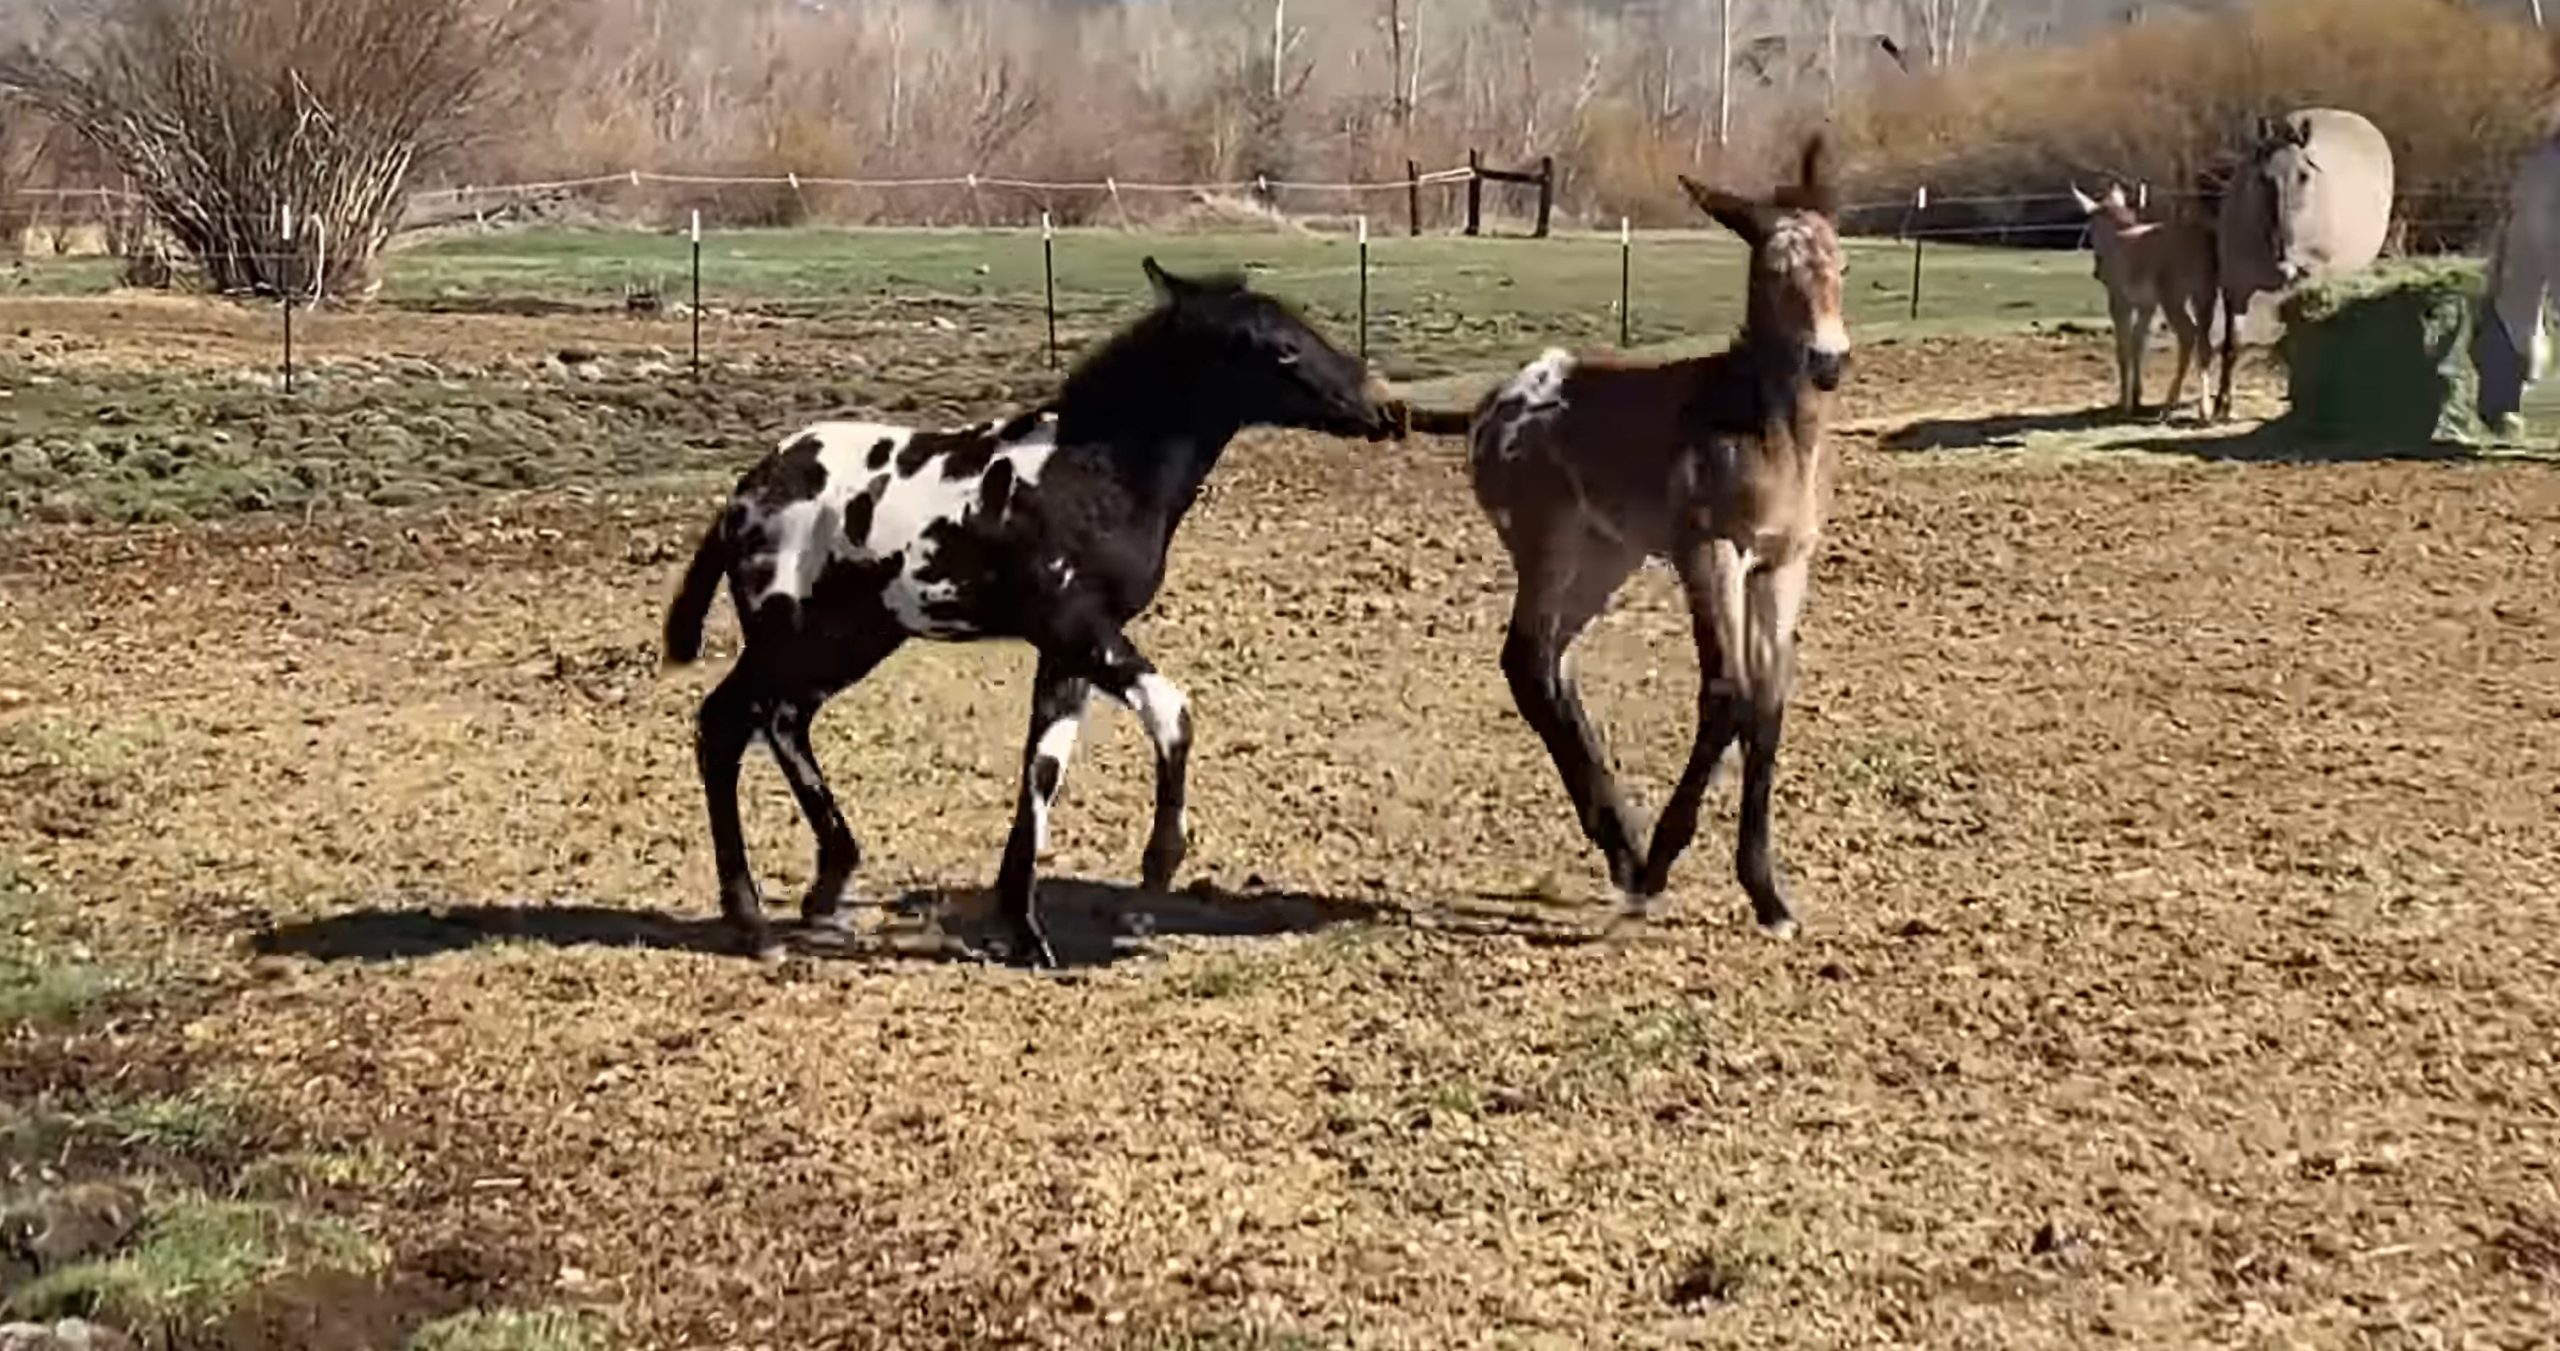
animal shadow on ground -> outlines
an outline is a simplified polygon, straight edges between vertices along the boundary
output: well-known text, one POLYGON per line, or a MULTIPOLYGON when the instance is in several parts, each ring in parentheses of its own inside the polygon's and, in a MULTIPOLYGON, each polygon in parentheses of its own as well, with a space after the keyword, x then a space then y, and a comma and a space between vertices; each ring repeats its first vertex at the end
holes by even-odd
POLYGON ((2192 414, 2164 423, 2155 411, 2131 417, 2112 406, 2088 410, 1918 421, 1886 434, 1877 443, 1885 450, 1899 452, 2025 448, 2028 437, 2039 434, 2088 433, 2077 445, 2083 450, 2178 455, 2213 462, 2294 463, 2341 463, 2363 461, 2446 461, 2508 456, 2533 457, 2534 449, 2521 446, 2475 446, 2414 436, 2407 443, 2346 443, 2307 435, 2289 416, 2213 434, 2192 414))
POLYGON ((1973 418, 1916 421, 1884 435, 1878 443, 1883 449, 1899 452, 2023 447, 2027 436, 2039 434, 2093 432, 2111 429, 2130 430, 2157 426, 2158 411, 2130 415, 2114 404, 2084 410, 1996 415, 1973 418))
POLYGON ((2479 446, 2415 436, 2406 442, 2350 443, 2308 436, 2282 418, 2217 436, 2151 436, 2112 443, 2104 448, 2187 456, 2206 461, 2246 463, 2295 464, 2370 462, 2440 462, 2495 458, 2502 455, 2532 458, 2532 449, 2518 446, 2479 446))
MULTIPOLYGON (((253 953, 345 962, 399 961, 503 942, 531 942, 560 948, 616 947, 741 956, 730 928, 714 914, 696 918, 604 904, 424 905, 366 908, 259 930, 248 941, 253 953)), ((1041 882, 1041 917, 1063 967, 1101 967, 1145 952, 1148 938, 1178 936, 1225 938, 1268 937, 1378 921, 1389 909, 1373 902, 1280 890, 1228 892, 1202 884, 1171 894, 1125 886, 1052 877, 1041 882)), ((1000 930, 985 888, 926 888, 868 908, 884 912, 881 922, 850 933, 777 924, 776 932, 792 955, 820 958, 972 962, 990 959, 988 938, 1000 930)))

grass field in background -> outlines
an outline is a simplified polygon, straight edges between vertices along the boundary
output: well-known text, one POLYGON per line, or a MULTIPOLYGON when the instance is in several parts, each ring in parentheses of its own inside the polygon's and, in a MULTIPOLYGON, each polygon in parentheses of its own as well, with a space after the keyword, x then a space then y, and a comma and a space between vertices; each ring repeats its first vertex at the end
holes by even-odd
MULTIPOLYGON (((1571 233, 1539 239, 1377 236, 1370 247, 1371 346, 1387 361, 1416 361, 1424 373, 1443 373, 1452 352, 1513 351, 1542 343, 1615 344, 1621 250, 1614 235, 1571 233)), ((814 314, 855 311, 886 298, 1036 310, 1043 300, 1042 243, 1037 231, 804 229, 719 232, 703 244, 705 306, 814 314)), ((681 235, 615 231, 531 231, 438 240, 394 252, 387 261, 383 300, 400 307, 509 309, 544 305, 619 306, 626 284, 657 285, 670 303, 688 298, 688 244, 681 235)), ((1078 229, 1054 240, 1061 321, 1086 329, 1115 324, 1147 300, 1140 259, 1150 254, 1174 271, 1243 268, 1261 288, 1295 299, 1352 342, 1359 288, 1356 242, 1342 235, 1151 234, 1078 229)), ((2104 306, 2085 253, 1930 245, 1925 258, 1920 327, 1933 332, 2103 318, 2104 306)), ((1743 249, 1729 235, 1706 229, 1639 235, 1632 254, 1632 339, 1640 346, 1687 340, 1721 343, 1741 322, 1743 249)), ((1910 247, 1890 240, 1850 242, 1851 323, 1866 337, 1909 330, 1910 247)), ((28 284, 38 294, 97 293, 111 288, 113 263, 90 259, 28 261, 28 284)))

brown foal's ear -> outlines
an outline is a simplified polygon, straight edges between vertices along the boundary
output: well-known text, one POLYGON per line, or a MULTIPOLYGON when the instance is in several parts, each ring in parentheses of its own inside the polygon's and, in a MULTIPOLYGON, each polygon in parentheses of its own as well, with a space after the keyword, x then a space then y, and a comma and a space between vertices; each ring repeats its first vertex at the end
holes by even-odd
POLYGON ((1801 153, 1797 182, 1779 190, 1775 197, 1779 205, 1790 209, 1807 210, 1829 217, 1837 216, 1838 198, 1832 175, 1833 153, 1827 133, 1817 130, 1808 140, 1801 153))
POLYGON ((1681 174, 1677 180, 1696 204, 1712 218, 1755 248, 1768 237, 1772 225, 1772 213, 1767 205, 1726 191, 1701 184, 1681 174))

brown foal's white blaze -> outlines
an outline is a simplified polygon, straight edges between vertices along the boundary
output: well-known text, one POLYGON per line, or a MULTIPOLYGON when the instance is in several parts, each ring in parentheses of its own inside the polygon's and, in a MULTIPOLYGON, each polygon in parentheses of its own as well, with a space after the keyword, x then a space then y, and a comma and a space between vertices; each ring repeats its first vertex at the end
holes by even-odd
POLYGON ((1807 335, 1806 346, 1818 368, 1827 364, 1837 370, 1852 350, 1844 308, 1845 253, 1835 229, 1821 216, 1806 210, 1781 215, 1771 231, 1766 248, 1769 267, 1787 282, 1784 295, 1791 305, 1799 300, 1805 312, 1800 317, 1807 335))

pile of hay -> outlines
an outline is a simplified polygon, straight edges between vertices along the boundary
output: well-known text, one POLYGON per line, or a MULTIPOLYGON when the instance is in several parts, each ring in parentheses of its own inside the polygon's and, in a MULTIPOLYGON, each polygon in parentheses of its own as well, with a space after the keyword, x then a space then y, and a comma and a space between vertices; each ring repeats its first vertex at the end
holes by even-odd
POLYGON ((2377 265, 2335 280, 2302 287, 2283 301, 2279 312, 2286 328, 2275 349, 2288 375, 2289 411, 2270 429, 2293 439, 2328 445, 2407 449, 2434 444, 2477 445, 2493 439, 2478 413, 2478 373, 2470 359, 2481 291, 2480 268, 2468 262, 2431 262, 2377 265))

